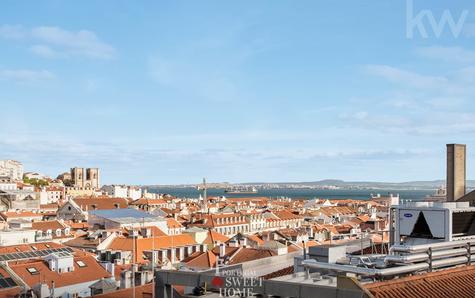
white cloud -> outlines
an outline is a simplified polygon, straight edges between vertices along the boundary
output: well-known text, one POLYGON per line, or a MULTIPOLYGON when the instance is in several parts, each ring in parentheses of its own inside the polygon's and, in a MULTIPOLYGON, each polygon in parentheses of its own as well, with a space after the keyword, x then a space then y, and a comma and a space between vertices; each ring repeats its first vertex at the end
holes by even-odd
POLYGON ((367 111, 359 111, 351 113, 345 112, 340 114, 339 116, 341 119, 350 120, 354 119, 357 120, 363 120, 367 119, 368 115, 369 115, 367 111))
POLYGON ((26 33, 23 27, 19 25, 3 25, 1 26, 0 27, 0 37, 8 39, 21 39, 25 37, 26 33))
POLYGON ((35 45, 30 48, 30 50, 31 52, 39 56, 41 56, 47 58, 52 58, 61 56, 65 56, 60 53, 52 49, 48 46, 44 45, 35 45))
POLYGON ((54 176, 75 165, 88 165, 101 167, 104 174, 104 179, 114 183, 125 182, 118 180, 111 180, 111 176, 117 177, 123 174, 129 181, 135 177, 135 182, 142 183, 149 179, 146 173, 153 171, 157 168, 166 168, 167 172, 160 175, 153 175, 153 179, 165 180, 170 179, 170 175, 175 175, 174 179, 183 179, 183 173, 187 172, 186 179, 197 179, 206 173, 221 179, 286 179, 288 173, 281 177, 275 177, 269 178, 269 173, 283 173, 278 170, 287 167, 303 170, 308 166, 331 164, 336 165, 341 162, 382 160, 389 161, 414 158, 422 155, 422 150, 413 148, 409 150, 394 145, 384 148, 372 148, 368 149, 349 147, 338 149, 326 148, 320 145, 316 148, 302 147, 296 145, 290 148, 275 148, 271 150, 256 147, 227 149, 222 146, 197 148, 193 147, 159 146, 155 144, 140 144, 131 145, 128 141, 100 142, 89 140, 79 140, 71 136, 60 136, 53 133, 46 138, 38 131, 24 133, 0 133, 0 150, 4 155, 21 160, 29 170, 40 170, 54 176), (134 169, 132 176, 130 169, 134 169))
POLYGON ((58 27, 48 26, 41 26, 28 29, 18 25, 4 25, 0 27, 0 37, 7 39, 24 39, 30 41, 35 44, 30 46, 31 52, 40 56, 49 58, 54 57, 60 57, 79 56, 102 59, 110 59, 116 57, 116 49, 112 46, 100 39, 94 32, 86 30, 70 31, 58 27))
POLYGON ((461 47, 450 47, 434 46, 429 47, 422 47, 415 50, 420 55, 427 58, 435 59, 449 62, 464 63, 475 63, 475 51, 468 50, 461 47))
POLYGON ((404 85, 417 88, 437 88, 446 85, 448 82, 447 78, 439 76, 422 75, 414 72, 409 71, 386 65, 367 65, 366 68, 367 72, 370 74, 381 77, 393 83, 403 84, 404 85))
POLYGON ((17 69, 11 70, 5 69, 0 71, 0 80, 11 80, 19 82, 26 82, 41 81, 54 79, 55 75, 49 71, 45 70, 37 70, 21 69, 17 69))
POLYGON ((62 29, 58 27, 48 27, 44 26, 42 27, 34 27, 31 32, 33 37, 34 38, 63 50, 67 54, 75 55, 76 54, 96 58, 103 58, 107 59, 115 57, 116 50, 110 45, 100 40, 93 31, 83 30, 75 32, 62 29))

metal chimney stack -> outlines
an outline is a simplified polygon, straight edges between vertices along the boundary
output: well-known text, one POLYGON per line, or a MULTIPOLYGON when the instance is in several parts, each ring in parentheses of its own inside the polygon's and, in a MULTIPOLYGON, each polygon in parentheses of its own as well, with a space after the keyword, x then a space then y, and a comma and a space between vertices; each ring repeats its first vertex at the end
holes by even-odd
POLYGON ((447 201, 451 202, 456 201, 462 197, 466 194, 466 144, 447 144, 447 172, 446 183, 447 201))

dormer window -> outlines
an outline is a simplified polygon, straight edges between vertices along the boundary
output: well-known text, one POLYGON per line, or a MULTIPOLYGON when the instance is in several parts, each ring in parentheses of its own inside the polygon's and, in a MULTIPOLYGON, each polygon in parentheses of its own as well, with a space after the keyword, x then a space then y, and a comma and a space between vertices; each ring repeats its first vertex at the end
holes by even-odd
POLYGON ((119 208, 119 204, 115 203, 114 206, 117 210, 119 208))
POLYGON ((96 210, 97 209, 97 205, 96 204, 92 204, 91 206, 93 210, 96 210))
POLYGON ((32 275, 38 275, 39 273, 39 271, 34 267, 31 267, 27 268, 27 271, 32 275))
POLYGON ((56 236, 59 237, 61 236, 61 229, 57 229, 56 232, 56 236))

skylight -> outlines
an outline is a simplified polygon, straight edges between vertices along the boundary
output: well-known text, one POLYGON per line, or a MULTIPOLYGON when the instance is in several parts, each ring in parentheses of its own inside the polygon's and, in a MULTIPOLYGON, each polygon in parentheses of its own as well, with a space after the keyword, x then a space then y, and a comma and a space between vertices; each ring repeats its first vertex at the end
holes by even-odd
POLYGON ((86 264, 82 261, 80 260, 76 262, 79 267, 81 268, 86 267, 86 264))
POLYGON ((39 272, 36 268, 32 267, 28 267, 30 268, 27 268, 27 270, 30 274, 35 275, 39 274, 39 272))

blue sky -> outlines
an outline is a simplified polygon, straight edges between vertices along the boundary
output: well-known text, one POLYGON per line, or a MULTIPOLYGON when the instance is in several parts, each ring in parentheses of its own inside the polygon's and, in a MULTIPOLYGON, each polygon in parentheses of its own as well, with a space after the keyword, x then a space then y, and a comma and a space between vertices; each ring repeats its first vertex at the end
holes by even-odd
POLYGON ((469 152, 468 177, 475 178, 471 165, 475 165, 475 3, 471 1, 369 1, 70 1, 2 1, 0 13, 0 157, 23 161, 27 171, 38 171, 54 176, 74 166, 96 166, 102 168, 103 183, 163 184, 170 183, 197 183, 205 176, 211 181, 309 181, 330 178, 350 180, 401 181, 445 178, 445 143, 467 143, 469 152), (445 25, 439 33, 431 20, 438 22, 445 11, 461 24, 455 32, 445 25))

